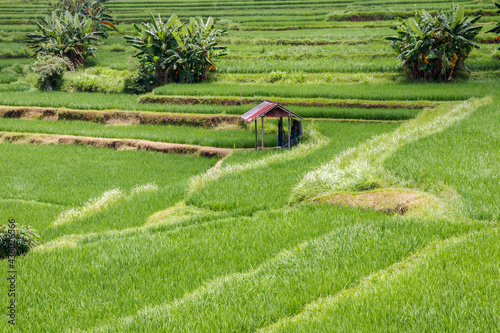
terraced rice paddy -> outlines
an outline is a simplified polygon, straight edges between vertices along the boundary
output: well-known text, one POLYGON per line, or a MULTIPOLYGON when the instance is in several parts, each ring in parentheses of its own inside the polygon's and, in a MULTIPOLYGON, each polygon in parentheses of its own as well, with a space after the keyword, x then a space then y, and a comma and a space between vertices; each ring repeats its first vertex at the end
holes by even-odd
MULTIPOLYGON (((0 322, 0 332, 249 332, 376 332, 496 332, 500 330, 499 276, 500 162, 500 53, 493 34, 485 33, 499 18, 491 1, 463 1, 467 15, 481 14, 480 48, 466 62, 472 73, 462 73, 454 83, 408 82, 385 38, 394 34, 390 27, 398 17, 409 17, 419 10, 449 10, 449 1, 206 0, 188 1, 158 0, 107 1, 121 35, 111 33, 85 68, 66 75, 62 91, 41 92, 32 87, 37 79, 30 69, 31 55, 25 36, 50 9, 47 1, 0 1, 0 224, 14 217, 19 224, 32 226, 40 236, 40 244, 26 255, 16 258, 16 326, 9 324, 5 314, 0 322), (218 72, 202 84, 168 84, 143 95, 124 94, 125 79, 139 65, 122 36, 134 34, 132 24, 147 20, 151 14, 214 17, 218 27, 228 29, 220 44, 228 46, 229 55, 217 62, 218 72), (265 99, 277 101, 304 118, 304 138, 297 147, 277 150, 277 121, 265 119, 264 150, 254 150, 254 123, 246 124, 238 117, 265 99)), ((0 260, 0 305, 5 309, 10 302, 7 260, 0 260)))

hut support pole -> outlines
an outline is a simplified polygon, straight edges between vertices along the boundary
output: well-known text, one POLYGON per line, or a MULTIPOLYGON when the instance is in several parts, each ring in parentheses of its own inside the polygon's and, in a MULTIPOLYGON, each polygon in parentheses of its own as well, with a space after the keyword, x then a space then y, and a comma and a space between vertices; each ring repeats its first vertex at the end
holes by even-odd
POLYGON ((264 148, 264 117, 261 117, 262 121, 261 122, 261 135, 262 151, 264 148))
POLYGON ((289 115, 288 120, 288 148, 291 148, 291 118, 289 115))
POLYGON ((257 126, 257 119, 255 119, 255 149, 258 149, 258 141, 257 126))

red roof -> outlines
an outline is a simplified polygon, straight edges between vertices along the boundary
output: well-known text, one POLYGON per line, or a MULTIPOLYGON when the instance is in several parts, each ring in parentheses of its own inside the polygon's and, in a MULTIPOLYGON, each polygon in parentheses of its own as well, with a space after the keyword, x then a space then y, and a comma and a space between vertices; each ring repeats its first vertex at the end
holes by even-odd
POLYGON ((289 116, 301 119, 303 118, 280 105, 279 103, 266 100, 241 116, 241 117, 247 121, 252 121, 259 117, 287 117, 289 116))

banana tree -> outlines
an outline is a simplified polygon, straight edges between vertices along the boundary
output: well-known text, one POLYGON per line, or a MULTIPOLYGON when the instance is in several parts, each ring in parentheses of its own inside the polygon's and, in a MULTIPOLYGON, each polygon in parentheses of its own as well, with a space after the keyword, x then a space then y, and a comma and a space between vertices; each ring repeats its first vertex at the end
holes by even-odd
POLYGON ((82 17, 77 14, 72 14, 68 11, 58 13, 52 11, 52 15, 42 20, 42 24, 36 22, 38 29, 37 33, 27 35, 29 47, 34 51, 34 55, 54 55, 67 58, 75 65, 84 63, 87 58, 94 55, 96 51, 95 45, 103 35, 103 32, 95 31, 92 19, 82 17))
POLYGON ((208 18, 206 22, 200 18, 196 19, 191 18, 188 24, 182 23, 176 15, 172 15, 167 22, 163 22, 159 14, 157 18, 152 16, 152 23, 144 23, 140 26, 133 25, 140 37, 125 37, 128 43, 140 51, 134 56, 140 60, 146 70, 154 71, 159 79, 159 83, 178 82, 194 83, 207 79, 209 71, 216 70, 214 59, 226 55, 226 47, 218 45, 218 41, 225 31, 214 28, 214 22, 212 18, 208 18))
POLYGON ((102 5, 109 0, 61 0, 57 2, 49 2, 56 12, 61 13, 67 11, 73 14, 78 14, 83 18, 91 18, 94 24, 94 30, 97 31, 102 32, 104 39, 108 37, 107 31, 113 30, 114 31, 119 32, 114 23, 114 19, 108 14, 109 10, 102 5))
POLYGON ((481 17, 465 18, 463 5, 455 5, 450 15, 440 12, 435 16, 423 11, 407 21, 399 20, 399 24, 392 28, 397 30, 398 36, 386 38, 390 41, 391 46, 398 54, 397 59, 401 61, 399 65, 403 68, 407 77, 411 79, 424 79, 429 81, 436 80, 450 81, 455 77, 460 69, 466 70, 465 61, 473 49, 481 47, 473 41, 482 27, 474 25, 481 17))
MULTIPOLYGON (((500 22, 498 22, 494 28, 488 31, 488 33, 500 33, 500 22)), ((500 3, 495 3, 496 7, 500 9, 500 3)), ((498 41, 500 41, 500 36, 495 39, 498 41)), ((498 10, 497 13, 500 13, 500 10, 498 10)), ((499 45, 498 50, 500 50, 500 46, 499 45)))

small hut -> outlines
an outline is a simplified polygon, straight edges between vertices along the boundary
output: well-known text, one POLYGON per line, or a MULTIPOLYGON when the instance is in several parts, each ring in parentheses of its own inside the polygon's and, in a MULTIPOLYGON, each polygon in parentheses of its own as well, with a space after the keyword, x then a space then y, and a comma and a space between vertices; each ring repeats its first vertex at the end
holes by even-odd
POLYGON ((302 125, 301 120, 303 118, 282 106, 279 103, 266 100, 241 116, 246 121, 255 121, 255 148, 258 149, 257 119, 261 117, 261 146, 264 150, 264 117, 273 118, 279 118, 278 125, 278 148, 291 147, 292 144, 297 141, 298 137, 302 135, 302 125), (283 128, 283 118, 288 117, 288 131, 286 144, 284 141, 286 133, 283 128))

